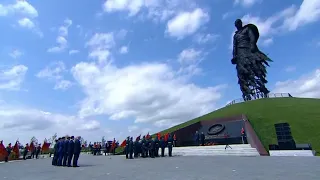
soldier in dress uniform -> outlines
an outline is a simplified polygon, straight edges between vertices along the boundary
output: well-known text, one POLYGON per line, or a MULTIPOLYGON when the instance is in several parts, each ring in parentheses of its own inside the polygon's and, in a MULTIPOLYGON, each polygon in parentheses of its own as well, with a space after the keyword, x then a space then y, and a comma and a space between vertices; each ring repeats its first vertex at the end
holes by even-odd
POLYGON ((39 144, 36 148, 36 159, 38 159, 38 157, 41 151, 41 144, 39 144))
POLYGON ((161 156, 162 157, 164 157, 165 146, 165 142, 163 136, 162 136, 160 140, 161 156))
POLYGON ((172 155, 172 149, 173 143, 173 139, 169 133, 168 142, 168 154, 170 158, 172 155))
POLYGON ((129 158, 132 159, 133 159, 133 152, 134 148, 133 139, 131 136, 129 143, 129 154, 130 154, 129 158))
POLYGON ((57 139, 55 140, 54 151, 54 157, 52 159, 52 165, 56 166, 57 164, 58 155, 58 151, 59 139, 57 139))
POLYGON ((129 157, 129 147, 130 139, 131 138, 127 137, 126 142, 125 151, 126 155, 126 159, 130 158, 129 157))
POLYGON ((5 157, 5 162, 8 162, 8 160, 12 150, 12 146, 10 142, 6 148, 7 154, 5 157))
POLYGON ((159 151, 160 143, 158 137, 159 136, 157 136, 154 141, 155 145, 155 157, 159 157, 159 151))
POLYGON ((155 158, 155 143, 153 139, 151 138, 150 137, 149 144, 149 155, 151 158, 155 158))
POLYGON ((61 138, 60 139, 59 144, 58 148, 59 146, 58 151, 58 161, 57 165, 60 166, 62 166, 63 157, 64 153, 64 142, 65 138, 63 137, 61 138))
POLYGON ((146 146, 146 141, 142 140, 141 141, 141 153, 143 158, 147 157, 146 156, 147 147, 146 146))
POLYGON ((81 148, 81 141, 80 143, 81 137, 82 136, 78 136, 75 140, 74 145, 74 152, 73 163, 73 167, 79 167, 78 165, 78 161, 80 154, 81 150, 82 146, 81 148))
POLYGON ((74 151, 74 136, 71 136, 71 137, 68 144, 68 159, 67 166, 70 167, 71 167, 71 162, 73 157, 74 151))
POLYGON ((26 160, 27 153, 29 152, 29 146, 28 142, 25 146, 23 153, 23 159, 26 160))
POLYGON ((134 143, 134 158, 138 158, 139 154, 139 142, 137 138, 134 143))
POLYGON ((64 141, 63 156, 63 166, 67 166, 68 154, 68 149, 69 145, 70 137, 66 136, 65 138, 67 139, 64 141))

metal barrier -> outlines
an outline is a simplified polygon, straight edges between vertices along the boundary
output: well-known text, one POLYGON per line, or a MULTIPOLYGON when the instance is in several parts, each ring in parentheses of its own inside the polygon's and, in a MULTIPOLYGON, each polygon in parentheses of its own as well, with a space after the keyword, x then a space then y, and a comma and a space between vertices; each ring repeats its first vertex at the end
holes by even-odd
MULTIPOLYGON (((265 98, 275 98, 290 97, 294 97, 289 93, 269 93, 267 97, 265 98)), ((225 106, 227 106, 235 104, 244 102, 245 101, 241 98, 237 99, 236 99, 232 101, 225 106)), ((259 97, 261 98, 256 98, 259 99, 264 99, 264 97, 259 97)), ((257 99, 254 99, 250 101, 252 101, 257 99)))

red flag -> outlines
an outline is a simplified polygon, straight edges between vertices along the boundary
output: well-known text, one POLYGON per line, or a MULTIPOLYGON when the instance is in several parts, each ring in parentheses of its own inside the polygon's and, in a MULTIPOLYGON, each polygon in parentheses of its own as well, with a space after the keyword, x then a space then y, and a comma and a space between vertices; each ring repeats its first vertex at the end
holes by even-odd
POLYGON ((141 133, 136 139, 136 141, 139 141, 141 138, 141 133))
POLYGON ((0 141, 0 159, 4 159, 4 156, 5 158, 8 154, 8 153, 4 145, 3 146, 3 141, 0 141))
POLYGON ((150 138, 149 131, 147 135, 146 134, 146 139, 149 139, 150 138))
POLYGON ((125 140, 121 143, 120 147, 125 147, 126 145, 126 140, 125 140))
POLYGON ((165 141, 168 141, 169 135, 169 133, 167 133, 164 138, 165 141))
POLYGON ((112 143, 111 149, 114 149, 116 146, 116 140, 114 138, 114 141, 112 143))
POLYGON ((12 151, 15 153, 15 157, 18 158, 19 158, 20 155, 19 150, 19 143, 17 140, 14 146, 12 151))
POLYGON ((31 152, 33 152, 35 148, 33 141, 30 143, 29 150, 31 152))
POLYGON ((47 142, 47 139, 45 139, 41 149, 42 149, 42 152, 48 152, 49 151, 50 143, 47 142))
POLYGON ((157 133, 158 140, 162 139, 161 138, 161 134, 159 133, 157 133))

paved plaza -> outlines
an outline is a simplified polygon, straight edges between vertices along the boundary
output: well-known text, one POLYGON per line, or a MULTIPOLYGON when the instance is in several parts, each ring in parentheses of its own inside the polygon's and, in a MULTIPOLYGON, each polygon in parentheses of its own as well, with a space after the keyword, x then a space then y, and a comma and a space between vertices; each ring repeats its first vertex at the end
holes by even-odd
POLYGON ((112 156, 111 158, 102 156, 81 155, 79 162, 80 168, 56 167, 51 166, 51 158, 46 159, 19 161, 0 164, 0 179, 13 180, 73 180, 98 180, 102 179, 123 180, 197 180, 260 180, 320 180, 320 158, 316 157, 248 157, 224 157, 220 156, 212 157, 184 157, 180 156, 169 158, 170 157, 151 159, 141 159, 127 160, 122 156, 112 156))

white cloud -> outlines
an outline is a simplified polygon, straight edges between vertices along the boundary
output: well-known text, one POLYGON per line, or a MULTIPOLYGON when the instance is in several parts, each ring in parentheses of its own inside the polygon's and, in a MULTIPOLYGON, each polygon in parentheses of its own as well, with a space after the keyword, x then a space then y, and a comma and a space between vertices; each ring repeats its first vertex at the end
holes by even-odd
POLYGON ((194 37, 194 41, 200 44, 204 44, 209 42, 213 42, 220 37, 220 35, 214 34, 198 34, 194 37))
MULTIPOLYGON (((68 47, 68 42, 66 38, 67 38, 68 34, 68 29, 72 24, 72 20, 71 20, 67 18, 67 19, 64 20, 64 25, 59 27, 58 31, 59 35, 58 36, 56 39, 57 46, 52 47, 47 50, 47 52, 52 53, 57 53, 64 52, 68 47)), ((69 52, 70 54, 70 51, 69 52)))
POLYGON ((121 29, 116 35, 117 38, 121 40, 123 40, 127 35, 128 31, 124 29, 121 29))
POLYGON ((192 48, 188 48, 190 49, 186 49, 181 52, 178 57, 178 62, 182 64, 192 64, 196 62, 201 60, 202 56, 202 51, 196 50, 192 48))
POLYGON ((249 14, 245 15, 242 19, 244 23, 252 23, 257 25, 262 36, 268 36, 272 35, 281 31, 295 31, 298 27, 302 26, 318 21, 320 18, 320 1, 316 0, 304 0, 298 9, 293 5, 277 13, 270 17, 265 19, 258 17, 253 16, 249 14))
POLYGON ((95 130, 100 129, 100 122, 96 121, 90 121, 90 122, 83 124, 82 123, 78 129, 81 130, 95 130))
POLYGON ((0 4, 0 16, 6 16, 12 14, 17 14, 30 17, 33 18, 38 17, 38 13, 36 9, 30 4, 26 1, 17 0, 15 4, 4 5, 0 4))
POLYGON ((189 49, 185 49, 179 54, 177 59, 180 64, 181 65, 179 71, 178 69, 178 74, 187 76, 188 77, 189 77, 200 74, 202 71, 202 70, 199 66, 199 65, 204 58, 206 54, 200 50, 198 50, 191 48, 187 48, 189 49))
POLYGON ((126 46, 122 46, 119 51, 121 54, 127 54, 128 52, 128 47, 126 46))
POLYGON ((18 66, 13 66, 13 67, 8 69, 4 69, 0 70, 0 89, 13 90, 19 90, 21 85, 24 80, 28 67, 27 67, 23 65, 16 65, 18 66))
POLYGON ((47 79, 56 83, 54 87, 54 89, 58 89, 65 90, 72 86, 72 83, 69 81, 64 79, 64 75, 67 71, 64 63, 60 61, 54 63, 52 63, 46 67, 36 74, 36 75, 38 78, 47 79))
POLYGON ((252 6, 256 3, 262 0, 234 0, 234 3, 235 5, 240 4, 242 6, 247 8, 252 6))
POLYGON ((183 39, 184 37, 192 34, 196 32, 198 29, 209 21, 209 15, 201 9, 199 8, 198 8, 190 12, 182 12, 177 15, 168 21, 166 29, 166 34, 167 32, 169 36, 175 37, 179 39, 183 39))
POLYGON ((297 97, 319 98, 320 98, 320 69, 317 69, 311 73, 303 75, 297 79, 290 79, 286 81, 281 82, 277 82, 273 91, 273 92, 278 93, 290 93, 292 96, 297 97))
POLYGON ((14 50, 10 53, 9 54, 12 58, 16 59, 22 56, 24 54, 22 52, 17 49, 14 50))
POLYGON ((69 53, 70 55, 79 53, 81 51, 77 50, 73 49, 74 50, 70 50, 69 53))
POLYGON ((110 49, 113 48, 115 45, 114 34, 112 33, 95 33, 91 38, 86 44, 86 48, 87 46, 89 49, 89 57, 101 63, 110 60, 110 54, 111 56, 110 49))
MULTIPOLYGON (((283 24, 286 19, 294 14, 295 10, 294 6, 291 6, 267 18, 263 18, 249 14, 243 16, 241 19, 243 22, 243 24, 250 24, 248 23, 254 24, 258 27, 260 35, 260 41, 257 42, 259 43, 262 39, 262 45, 264 45, 264 43, 271 43, 272 36, 280 32, 283 28, 283 24)), ((233 37, 235 30, 234 30, 231 35, 231 44, 229 45, 229 49, 232 49, 232 45, 233 37)))
POLYGON ((57 89, 65 90, 69 88, 73 85, 71 81, 65 80, 60 80, 59 82, 58 80, 54 87, 54 89, 59 90, 57 89))
POLYGON ((0 4, 0 16, 8 16, 17 15, 21 18, 18 21, 18 25, 21 27, 26 28, 31 30, 35 33, 39 35, 41 37, 43 37, 43 34, 34 22, 35 18, 39 17, 38 16, 38 12, 31 4, 26 1, 17 0, 14 4, 10 4, 6 5, 0 4))
POLYGON ((112 119, 117 120, 129 118, 134 118, 136 123, 140 123, 144 122, 154 124, 159 121, 167 120, 173 123, 186 121, 204 114, 211 111, 215 108, 215 102, 220 99, 221 95, 220 89, 224 86, 201 88, 182 78, 172 68, 165 64, 155 63, 145 63, 138 65, 134 65, 121 68, 112 65, 104 66, 100 66, 94 63, 89 63, 81 62, 72 68, 72 72, 74 77, 84 90, 86 97, 81 103, 81 109, 78 113, 83 117, 103 114, 107 115, 112 119))
POLYGON ((296 70, 296 67, 294 66, 289 66, 284 70, 287 72, 292 72, 296 70))
POLYGON ((269 39, 264 39, 262 43, 263 46, 267 46, 266 47, 271 45, 272 43, 273 45, 274 40, 273 42, 273 38, 267 38, 269 39))
POLYGON ((103 6, 104 10, 104 11, 108 12, 123 11, 128 11, 130 16, 136 15, 144 5, 145 5, 143 0, 108 0, 106 1, 105 2, 103 6))
POLYGON ((21 27, 24 27, 29 29, 33 29, 35 26, 35 24, 28 18, 23 18, 18 21, 18 22, 21 27))
POLYGON ((134 131, 136 131, 140 128, 138 126, 134 125, 130 126, 128 126, 128 132, 130 132, 130 133, 134 131))
POLYGON ((58 30, 59 30, 59 35, 63 37, 67 37, 68 35, 68 30, 69 28, 72 24, 72 20, 71 20, 67 18, 67 19, 64 20, 64 25, 60 26, 58 30))
POLYGON ((103 5, 103 10, 108 13, 119 12, 128 12, 129 17, 138 16, 142 20, 146 19, 150 19, 155 22, 163 22, 165 21, 177 13, 181 11, 189 10, 189 9, 197 7, 197 1, 193 0, 151 0, 147 1, 143 0, 107 0, 103 5))
POLYGON ((287 17, 284 23, 284 27, 291 31, 293 31, 297 29, 298 27, 312 23, 318 21, 320 18, 320 1, 318 0, 303 0, 303 1, 299 8, 297 10, 293 5, 293 8, 295 8, 295 13, 293 14, 289 17, 287 17))
POLYGON ((44 140, 44 138, 48 138, 57 132, 58 136, 71 135, 80 135, 85 138, 89 138, 93 139, 94 136, 90 134, 90 130, 96 130, 94 133, 104 133, 101 131, 97 131, 99 127, 100 123, 98 121, 80 118, 76 116, 72 116, 63 114, 48 112, 33 108, 28 107, 14 106, 6 104, 2 104, 0 107, 0 119, 1 117, 0 125, 1 139, 3 139, 5 143, 11 142, 19 138, 19 142, 25 143, 29 142, 31 137, 33 136, 37 137, 40 142, 44 140))
POLYGON ((65 37, 62 36, 58 36, 56 40, 56 42, 58 45, 54 47, 48 49, 47 52, 51 53, 55 53, 62 52, 66 49, 68 45, 67 44, 67 39, 66 41, 65 37))

